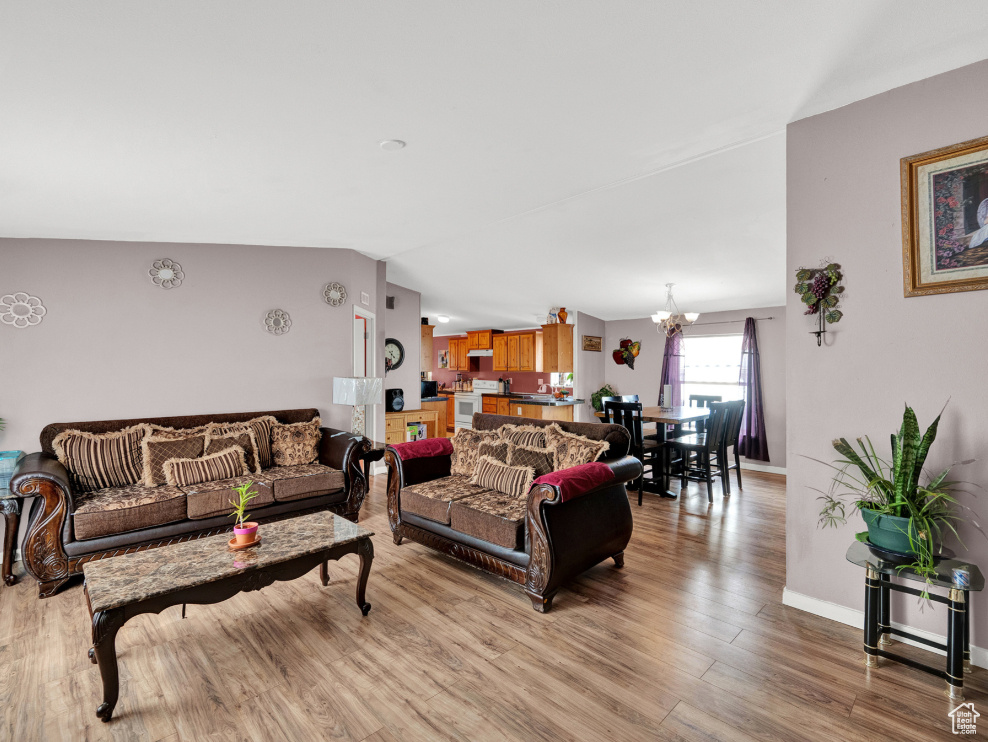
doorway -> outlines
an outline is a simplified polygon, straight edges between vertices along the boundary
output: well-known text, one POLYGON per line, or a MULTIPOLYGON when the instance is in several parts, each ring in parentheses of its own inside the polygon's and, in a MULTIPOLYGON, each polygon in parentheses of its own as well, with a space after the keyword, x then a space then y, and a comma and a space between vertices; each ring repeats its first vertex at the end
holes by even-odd
MULTIPOLYGON (((374 313, 362 308, 354 307, 353 312, 353 375, 357 377, 364 377, 375 376, 376 364, 376 352, 375 327, 376 319, 374 313)), ((365 435, 372 440, 377 440, 374 410, 372 406, 365 418, 365 435)))

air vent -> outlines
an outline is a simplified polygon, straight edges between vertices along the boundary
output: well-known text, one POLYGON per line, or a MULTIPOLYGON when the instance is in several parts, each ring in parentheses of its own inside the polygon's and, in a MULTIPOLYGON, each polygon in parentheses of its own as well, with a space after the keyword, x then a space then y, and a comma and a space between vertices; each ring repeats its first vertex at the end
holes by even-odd
POLYGON ((395 307, 395 296, 386 296, 386 309, 391 309, 392 311, 395 307))

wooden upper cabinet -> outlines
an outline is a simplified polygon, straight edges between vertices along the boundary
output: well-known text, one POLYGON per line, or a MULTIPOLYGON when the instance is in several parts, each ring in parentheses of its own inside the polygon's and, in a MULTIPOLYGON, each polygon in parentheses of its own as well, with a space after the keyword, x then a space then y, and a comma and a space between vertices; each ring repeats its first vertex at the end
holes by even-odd
POLYGON ((568 373, 573 371, 573 325, 567 324, 550 324, 542 326, 543 332, 543 362, 541 370, 547 373, 568 373))
POLYGON ((499 333, 502 331, 486 330, 479 331, 468 331, 467 336, 468 350, 492 350, 492 338, 496 336, 495 333, 499 333))
POLYGON ((469 342, 468 338, 460 338, 458 341, 458 358, 459 364, 456 369, 463 371, 467 371, 470 370, 470 358, 466 355, 469 349, 469 342))
POLYGON ((508 371, 508 336, 502 335, 494 335, 492 340, 493 350, 493 371, 508 371))
POLYGON ((536 360, 535 355, 536 337, 536 333, 526 333, 519 336, 519 358, 518 371, 536 371, 536 360))
POLYGON ((433 338, 434 326, 426 325, 421 325, 421 358, 420 371, 428 373, 432 371, 437 364, 437 360, 434 356, 433 351, 433 338))
POLYGON ((512 371, 520 370, 519 361, 520 363, 520 339, 518 335, 509 335, 507 339, 507 370, 512 371))

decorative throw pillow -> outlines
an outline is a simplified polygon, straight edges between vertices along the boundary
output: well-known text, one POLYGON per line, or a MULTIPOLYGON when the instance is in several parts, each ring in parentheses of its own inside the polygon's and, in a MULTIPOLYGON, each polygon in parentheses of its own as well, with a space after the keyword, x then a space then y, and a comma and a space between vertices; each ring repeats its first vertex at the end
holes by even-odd
POLYGON ((544 428, 548 447, 554 450, 556 470, 561 470, 595 461, 605 452, 609 449, 609 441, 596 441, 588 438, 563 431, 558 424, 553 424, 544 428))
POLYGON ((505 425, 500 428, 501 438, 513 444, 528 447, 532 447, 545 448, 547 445, 544 427, 528 425, 505 425))
POLYGON ((158 439, 173 438, 185 438, 197 435, 204 435, 207 431, 209 425, 203 425, 192 428, 178 429, 159 425, 151 423, 149 426, 151 435, 158 439))
POLYGON ((216 453, 197 458, 168 459, 163 466, 167 484, 179 487, 234 478, 249 474, 245 460, 244 450, 235 445, 216 453))
POLYGON ((97 434, 76 430, 67 430, 60 433, 54 438, 52 445, 57 459, 68 471, 71 485, 76 492, 88 492, 110 487, 117 487, 135 484, 143 480, 141 444, 150 431, 148 424, 139 424, 111 433, 97 434))
POLYGON ((532 467, 536 478, 555 471, 555 449, 521 446, 509 444, 506 462, 508 466, 532 467))
POLYGON ((308 423, 276 424, 272 426, 271 435, 273 463, 277 466, 289 466, 313 463, 318 457, 318 446, 321 439, 320 427, 322 420, 318 417, 308 423))
POLYGON ((526 496, 534 478, 534 470, 530 467, 513 467, 499 462, 491 456, 480 457, 477 465, 475 474, 470 480, 470 484, 493 490, 517 497, 522 497, 526 496))
POLYGON ((256 438, 255 442, 261 469, 270 468, 273 464, 271 433, 273 427, 279 424, 275 417, 269 415, 255 418, 245 422, 233 423, 211 423, 208 427, 212 436, 219 436, 238 431, 246 426, 252 428, 256 438))
POLYGON ((501 463, 507 463, 508 452, 510 444, 506 441, 500 440, 491 440, 480 443, 478 450, 478 460, 486 456, 490 456, 501 463))
POLYGON ((459 428, 452 439, 453 445, 453 452, 451 460, 451 474, 471 477, 474 473, 479 457, 479 445, 486 441, 496 441, 499 437, 497 431, 483 431, 464 428, 459 428))
POLYGON ((251 473, 258 474, 262 471, 258 462, 258 447, 253 428, 243 427, 220 435, 215 434, 211 431, 206 435, 205 454, 209 455, 233 446, 239 446, 244 450, 246 463, 251 473))
POLYGON ((205 435, 197 435, 185 437, 177 437, 169 434, 163 436, 151 435, 145 438, 142 443, 143 482, 146 487, 156 487, 166 483, 163 465, 168 459, 200 458, 205 452, 205 435))

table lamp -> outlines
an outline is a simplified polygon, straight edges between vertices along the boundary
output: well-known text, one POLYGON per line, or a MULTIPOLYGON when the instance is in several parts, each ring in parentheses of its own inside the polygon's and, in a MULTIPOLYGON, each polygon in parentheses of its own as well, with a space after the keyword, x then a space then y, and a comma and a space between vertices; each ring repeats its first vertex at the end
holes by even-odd
POLYGON ((365 435, 365 405, 383 404, 383 379, 376 377, 334 377, 333 382, 333 404, 340 404, 353 405, 352 420, 352 432, 357 435, 365 435))

